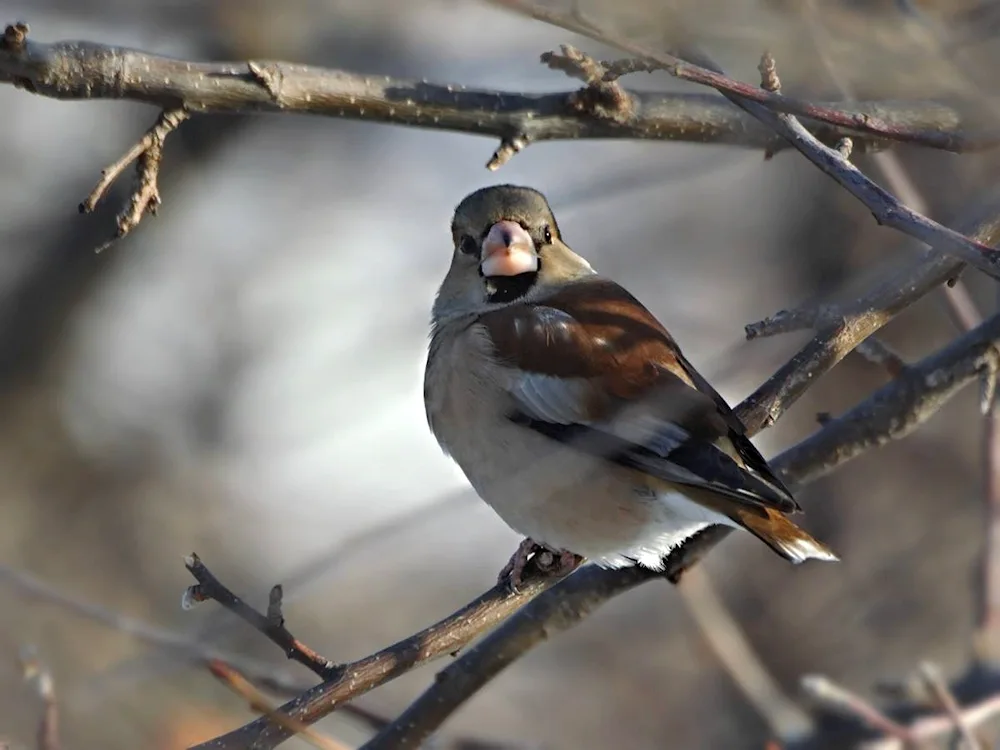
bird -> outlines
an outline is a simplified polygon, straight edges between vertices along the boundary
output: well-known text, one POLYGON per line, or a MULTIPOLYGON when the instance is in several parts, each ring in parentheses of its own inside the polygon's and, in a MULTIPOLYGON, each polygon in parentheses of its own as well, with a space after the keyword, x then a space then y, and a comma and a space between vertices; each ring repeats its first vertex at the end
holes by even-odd
POLYGON ((746 530, 787 561, 839 560, 832 550, 794 523, 788 515, 802 511, 797 501, 747 436, 745 426, 723 398, 689 362, 672 336, 653 314, 619 284, 602 276, 566 244, 545 195, 529 187, 505 184, 484 187, 466 196, 456 207, 451 225, 453 248, 450 265, 434 299, 424 378, 425 412, 431 432, 480 496, 524 540, 500 575, 516 588, 530 556, 546 550, 570 568, 584 560, 606 568, 636 566, 662 571, 669 554, 712 525, 746 530))

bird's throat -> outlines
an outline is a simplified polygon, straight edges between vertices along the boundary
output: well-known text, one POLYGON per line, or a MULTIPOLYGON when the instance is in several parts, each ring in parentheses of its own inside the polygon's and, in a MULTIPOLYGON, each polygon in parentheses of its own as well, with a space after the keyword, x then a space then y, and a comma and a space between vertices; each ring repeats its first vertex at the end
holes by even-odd
POLYGON ((487 301, 491 303, 506 303, 515 301, 526 295, 535 283, 538 275, 537 271, 513 276, 497 276, 484 278, 487 301))

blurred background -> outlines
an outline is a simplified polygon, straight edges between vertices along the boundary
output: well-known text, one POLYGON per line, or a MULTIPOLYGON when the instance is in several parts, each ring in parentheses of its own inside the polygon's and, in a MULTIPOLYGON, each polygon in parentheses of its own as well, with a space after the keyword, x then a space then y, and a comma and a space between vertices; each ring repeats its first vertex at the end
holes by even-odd
MULTIPOLYGON (((253 715, 198 664, 11 585, 10 570, 22 571, 69 595, 310 680, 267 641, 213 604, 183 613, 179 595, 191 581, 181 557, 195 550, 229 586, 261 606, 272 584, 285 583, 287 619, 296 635, 333 660, 354 660, 430 624, 489 587, 519 540, 472 493, 428 432, 423 414, 422 381, 429 307, 450 257, 448 225, 454 205, 470 190, 499 181, 533 185, 549 196, 569 244, 643 300, 672 330, 691 360, 733 404, 749 393, 804 342, 807 333, 743 343, 743 325, 786 307, 840 295, 860 280, 916 252, 794 152, 765 161, 758 151, 692 144, 598 141, 533 145, 494 175, 482 167, 497 144, 474 136, 316 118, 281 116, 196 117, 168 140, 161 185, 164 206, 124 241, 95 256, 129 187, 127 178, 92 217, 75 211, 104 168, 140 136, 158 114, 148 106, 115 102, 55 102, 4 86, 0 88, 0 558, 0 732, 13 748, 31 747, 41 709, 18 666, 18 650, 31 644, 54 673, 66 748, 181 748, 238 726, 253 715)), ((969 659, 983 531, 981 421, 971 387, 912 437, 861 458, 801 493, 805 525, 843 555, 841 565, 792 568, 746 535, 728 539, 704 566, 769 670, 796 701, 800 675, 820 672, 869 696, 879 681, 903 678, 925 657, 956 673, 969 659)), ((0 21, 28 20, 36 40, 86 39, 194 59, 284 59, 379 74, 529 92, 568 90, 575 84, 538 64, 538 55, 568 41, 604 59, 615 54, 566 33, 470 0, 72 0, 4 0, 0 21)), ((517 748, 762 748, 769 731, 723 670, 673 587, 650 584, 614 600, 578 628, 535 649, 471 700, 442 731, 517 748)), ((786 90, 818 98, 840 97, 818 50, 860 97, 995 99, 993 6, 950 0, 909 3, 817 0, 822 45, 808 35, 800 6, 780 0, 590 2, 587 12, 666 37, 679 21, 733 74, 752 81, 762 48, 774 49, 786 90)), ((903 148, 896 151, 936 219, 951 222, 975 196, 993 187, 998 158, 903 148)), ((887 380, 882 369, 851 355, 757 442, 768 456, 812 432, 817 411, 840 413, 887 380)), ((957 334, 937 293, 890 324, 884 337, 910 359, 923 357, 957 334)), ((394 717, 431 681, 434 663, 357 700, 360 706, 394 717)), ((351 745, 366 735, 355 719, 334 715, 319 727, 351 745)), ((696 91, 658 73, 626 82, 645 89, 696 91)), ((970 271, 965 279, 985 313, 995 304, 991 286, 970 271)), ((870 159, 857 163, 881 181, 870 159)))

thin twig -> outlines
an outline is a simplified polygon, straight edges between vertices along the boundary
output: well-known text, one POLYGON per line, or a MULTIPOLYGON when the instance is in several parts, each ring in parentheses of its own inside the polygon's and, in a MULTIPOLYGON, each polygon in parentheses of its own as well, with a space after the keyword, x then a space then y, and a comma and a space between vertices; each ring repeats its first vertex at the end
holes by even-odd
MULTIPOLYGON (((686 62, 673 55, 649 49, 621 36, 579 21, 574 15, 518 0, 493 0, 498 4, 526 15, 586 36, 638 56, 646 61, 656 63, 676 77, 710 86, 785 139, 810 161, 869 209, 878 223, 893 228, 943 252, 953 254, 992 276, 1000 279, 1000 252, 936 222, 901 204, 895 197, 866 177, 841 152, 818 141, 793 115, 798 114, 833 121, 839 119, 833 111, 817 112, 815 108, 773 92, 736 81, 719 72, 686 62)), ((856 121, 850 127, 865 132, 884 132, 891 127, 870 118, 856 121)))
POLYGON ((97 252, 104 250, 117 240, 125 237, 135 228, 146 214, 155 215, 161 201, 158 185, 159 171, 162 163, 164 146, 167 136, 175 130, 190 117, 190 113, 181 107, 162 111, 155 123, 138 142, 129 149, 124 156, 102 171, 101 178, 93 190, 79 206, 80 213, 91 213, 105 196, 111 185, 131 163, 136 162, 136 177, 127 204, 117 218, 117 227, 115 235, 97 248, 97 252))
POLYGON ((305 724, 279 712, 255 686, 235 669, 221 661, 213 661, 208 664, 210 672, 234 692, 245 700, 251 709, 288 731, 298 736, 320 750, 346 750, 347 746, 317 731, 305 724))
POLYGON ((823 706, 859 719, 873 729, 902 743, 903 747, 908 749, 918 747, 919 740, 911 729, 893 720, 865 699, 821 675, 806 675, 800 681, 803 689, 812 699, 823 706))
POLYGON ((677 587, 700 632, 744 696, 767 723, 772 735, 778 738, 780 742, 793 744, 812 734, 815 729, 814 722, 804 710, 785 694, 723 602, 704 569, 695 569, 688 572, 677 587))
POLYGON ((946 714, 952 721, 965 746, 965 750, 985 750, 974 734, 965 718, 957 701, 937 667, 930 663, 926 662, 920 665, 919 671, 946 714))
POLYGON ((186 589, 183 601, 189 603, 214 600, 252 626, 281 648, 288 658, 304 665, 324 680, 332 679, 341 673, 341 667, 330 661, 294 637, 284 625, 284 618, 281 611, 282 590, 280 585, 272 587, 266 616, 247 604, 220 582, 194 553, 184 560, 185 566, 199 583, 186 589))
POLYGON ((875 337, 870 337, 856 347, 855 351, 869 362, 883 369, 892 377, 897 377, 903 373, 907 366, 905 361, 887 344, 875 337))
MULTIPOLYGON (((936 715, 918 718, 908 728, 908 733, 920 743, 924 743, 954 732, 955 726, 952 717, 945 715, 936 715)), ((964 707, 962 711, 963 722, 972 729, 996 717, 1000 712, 1000 694, 989 696, 978 703, 964 707)), ((862 746, 863 750, 903 750, 903 746, 897 738, 888 737, 877 740, 865 742, 862 746)))
MULTIPOLYGON (((507 586, 499 584, 441 621, 403 640, 376 653, 340 667, 337 675, 322 684, 303 693, 280 708, 281 712, 307 724, 312 724, 335 710, 340 704, 363 694, 428 661, 458 651, 481 634, 501 622, 557 582, 553 577, 540 574, 535 567, 530 565, 517 593, 512 593, 507 586)), ((225 735, 199 745, 200 750, 237 750, 252 746, 261 750, 275 747, 289 736, 283 729, 263 720, 258 720, 225 735)))
POLYGON ((123 614, 77 596, 65 593, 27 572, 0 562, 0 582, 5 582, 24 595, 59 606, 90 620, 121 632, 138 640, 165 648, 174 656, 193 660, 202 663, 215 659, 224 661, 239 668, 242 673, 251 675, 255 682, 268 684, 274 689, 284 692, 300 692, 304 689, 303 682, 263 662, 212 647, 191 637, 171 631, 123 614))
POLYGON ((33 684, 43 706, 43 713, 39 723, 37 734, 37 750, 60 750, 61 744, 59 738, 59 716, 54 679, 49 669, 45 666, 31 649, 27 649, 22 654, 22 666, 24 679, 33 684))

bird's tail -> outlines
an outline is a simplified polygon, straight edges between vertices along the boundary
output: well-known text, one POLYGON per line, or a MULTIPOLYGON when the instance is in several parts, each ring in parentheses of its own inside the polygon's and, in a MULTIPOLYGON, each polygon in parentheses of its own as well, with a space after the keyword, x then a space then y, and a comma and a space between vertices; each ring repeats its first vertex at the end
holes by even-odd
POLYGON ((838 556, 824 544, 815 539, 780 512, 771 508, 763 508, 764 513, 747 508, 734 508, 730 515, 731 520, 752 533, 774 550, 778 554, 793 563, 797 564, 809 559, 828 561, 839 561, 838 556))

